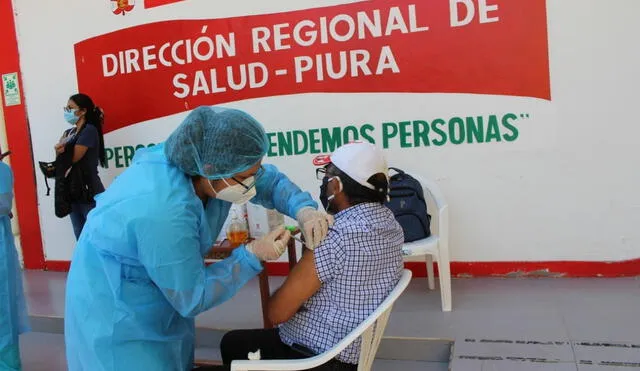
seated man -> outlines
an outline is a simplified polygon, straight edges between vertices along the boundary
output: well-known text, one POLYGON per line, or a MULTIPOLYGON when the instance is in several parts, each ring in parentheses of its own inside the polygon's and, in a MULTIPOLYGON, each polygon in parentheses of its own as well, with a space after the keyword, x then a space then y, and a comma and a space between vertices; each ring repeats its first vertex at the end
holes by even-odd
MULTIPOLYGON (((323 352, 334 346, 371 314, 395 287, 401 275, 403 264, 401 249, 404 241, 402 229, 389 209, 383 205, 388 195, 388 168, 382 152, 370 143, 355 143, 342 146, 330 156, 319 156, 313 163, 326 166, 315 171, 322 182, 320 198, 327 211, 335 215, 335 222, 326 239, 313 251, 306 250, 284 283, 271 297, 268 304, 269 319, 279 328, 272 329, 238 330, 226 333, 221 342, 221 351, 224 364, 228 367, 232 360, 247 359, 248 353, 260 350, 261 359, 294 359, 310 357, 323 352)), ((348 347, 329 363, 315 369, 319 370, 356 370, 360 352, 360 339, 348 347)))

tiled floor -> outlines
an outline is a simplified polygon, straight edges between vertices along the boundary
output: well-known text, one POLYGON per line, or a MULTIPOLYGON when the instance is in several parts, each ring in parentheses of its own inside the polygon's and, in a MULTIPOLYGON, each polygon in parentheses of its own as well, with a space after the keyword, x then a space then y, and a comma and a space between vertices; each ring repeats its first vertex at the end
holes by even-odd
MULTIPOLYGON (((36 332, 23 335, 21 338, 21 348, 23 367, 23 371, 63 371, 67 370, 66 365, 65 354, 64 339, 62 334, 53 334, 36 332)), ((448 367, 446 363, 411 361, 376 360, 372 371, 447 371, 448 367)), ((216 350, 212 349, 196 349, 196 360, 200 357, 208 358, 215 357, 216 350)))
POLYGON ((66 362, 64 340, 64 335, 36 332, 24 334, 20 338, 22 365, 23 371, 62 371, 66 370, 66 362))
MULTIPOLYGON (((507 371, 536 370, 608 371, 640 369, 640 278, 613 279, 496 279, 453 280, 454 311, 450 313, 440 312, 440 297, 438 292, 427 292, 425 279, 414 279, 395 307, 387 328, 386 336, 394 337, 455 339, 451 366, 454 371, 503 370, 507 371)), ((257 283, 252 281, 228 302, 198 317, 197 326, 222 329, 260 327, 261 321, 257 283)), ((62 316, 64 304, 64 274, 45 272, 27 272, 25 283, 31 313, 43 316, 62 316)), ((414 367, 425 370, 432 365, 407 363, 390 366, 386 360, 375 365, 377 370, 396 370, 414 367)), ((283 279, 274 277, 271 284, 274 289, 283 279)), ((27 353, 25 357, 29 360, 32 356, 27 353)))

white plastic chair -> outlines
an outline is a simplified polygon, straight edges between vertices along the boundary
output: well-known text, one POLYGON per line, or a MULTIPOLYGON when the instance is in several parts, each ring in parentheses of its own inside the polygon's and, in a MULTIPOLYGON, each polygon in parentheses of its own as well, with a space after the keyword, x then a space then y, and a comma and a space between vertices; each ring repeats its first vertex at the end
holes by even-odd
POLYGON ((375 311, 366 318, 363 322, 331 349, 319 355, 309 358, 293 360, 236 360, 231 362, 231 371, 238 371, 261 370, 266 371, 285 370, 304 370, 313 368, 329 362, 354 341, 362 336, 362 342, 358 367, 358 371, 370 371, 394 303, 406 288, 410 281, 412 274, 410 270, 404 270, 400 280, 396 286, 375 311))
POLYGON ((449 238, 449 224, 448 205, 440 189, 434 181, 417 176, 414 177, 422 184, 427 202, 432 201, 436 207, 435 213, 430 207, 429 211, 432 216, 432 227, 435 220, 437 228, 432 228, 432 235, 428 238, 403 244, 403 254, 406 256, 426 256, 426 262, 428 282, 428 286, 431 291, 435 289, 434 269, 433 264, 434 258, 438 263, 438 268, 441 298, 442 310, 449 313, 452 309, 451 274, 450 275, 449 238))

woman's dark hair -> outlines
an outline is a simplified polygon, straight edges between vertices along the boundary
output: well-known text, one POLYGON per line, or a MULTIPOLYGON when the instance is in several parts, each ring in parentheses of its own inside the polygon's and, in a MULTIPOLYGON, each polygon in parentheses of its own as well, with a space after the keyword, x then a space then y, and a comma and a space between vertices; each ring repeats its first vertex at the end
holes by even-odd
POLYGON ((99 143, 98 154, 100 165, 105 169, 107 165, 104 143, 103 131, 104 117, 102 109, 96 106, 93 101, 88 95, 81 93, 70 96, 72 97, 68 98, 73 101, 80 109, 86 109, 85 119, 87 124, 93 125, 97 129, 99 136, 99 143))
POLYGON ((331 174, 339 177, 343 185, 343 190, 352 206, 357 204, 370 202, 383 204, 387 201, 388 191, 388 181, 386 176, 381 173, 371 176, 368 181, 375 189, 368 188, 360 184, 338 168, 332 165, 331 174))

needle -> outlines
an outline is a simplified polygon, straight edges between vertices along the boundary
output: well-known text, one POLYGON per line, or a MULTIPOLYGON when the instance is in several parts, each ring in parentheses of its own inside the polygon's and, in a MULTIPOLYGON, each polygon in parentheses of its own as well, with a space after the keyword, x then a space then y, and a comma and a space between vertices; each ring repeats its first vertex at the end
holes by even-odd
MULTIPOLYGON (((303 246, 307 246, 305 242, 298 237, 297 237, 292 234, 291 237, 292 238, 297 241, 301 243, 303 246)), ((297 227, 293 226, 285 226, 285 230, 286 229, 293 233, 296 229, 297 231, 297 227)), ((329 226, 329 230, 333 230, 333 228, 329 226)))
POLYGON ((298 230, 298 227, 294 226, 285 226, 285 229, 290 231, 291 233, 291 238, 299 242, 304 246, 307 246, 305 242, 300 239, 300 238, 293 235, 294 232, 298 230))
POLYGON ((303 246, 307 246, 305 242, 303 241, 298 237, 292 235, 291 238, 292 238, 297 241, 301 243, 303 246))

